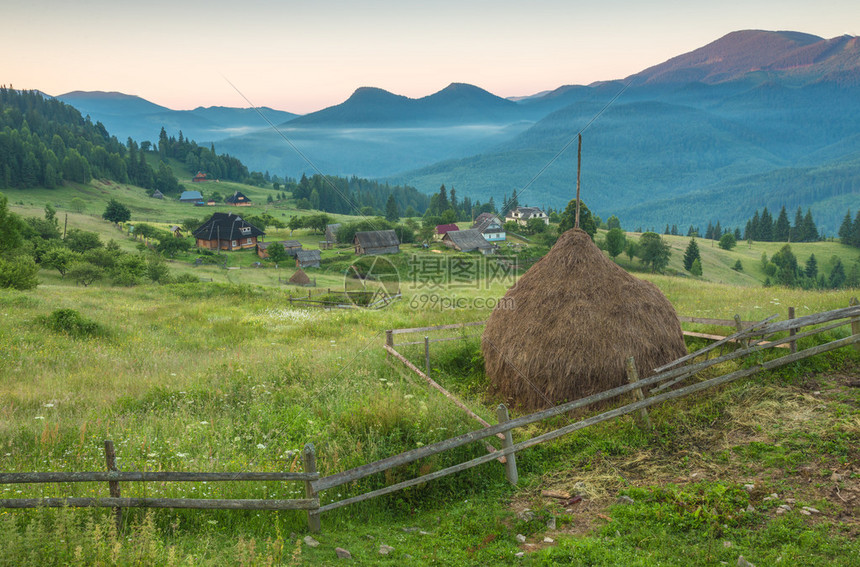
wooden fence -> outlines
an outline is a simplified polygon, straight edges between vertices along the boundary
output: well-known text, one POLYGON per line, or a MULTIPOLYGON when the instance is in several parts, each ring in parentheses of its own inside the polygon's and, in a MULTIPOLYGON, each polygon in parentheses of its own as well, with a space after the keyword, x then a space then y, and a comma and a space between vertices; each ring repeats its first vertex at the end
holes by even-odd
MULTIPOLYGON (((636 412, 643 426, 648 426, 647 408, 667 401, 684 397, 826 352, 852 345, 860 351, 860 309, 855 298, 849 307, 776 322, 773 316, 758 322, 738 325, 738 330, 693 353, 653 370, 655 374, 640 379, 632 358, 628 360, 628 383, 597 394, 510 420, 506 406, 499 405, 496 412, 498 423, 492 425, 482 420, 483 428, 322 478, 317 476, 314 449, 309 443, 303 452, 305 473, 209 473, 121 472, 116 470, 112 444, 106 441, 105 448, 109 472, 75 473, 0 473, 0 483, 59 482, 108 482, 111 496, 107 498, 26 499, 0 500, 0 507, 71 506, 148 507, 307 510, 309 531, 320 531, 320 514, 470 469, 495 460, 503 463, 507 480, 515 485, 518 481, 516 454, 526 449, 608 420, 636 412), (227 481, 250 480, 304 481, 305 500, 217 500, 130 498, 120 498, 119 482, 152 481, 220 480, 227 481), (410 463, 495 436, 499 436, 502 448, 461 463, 372 491, 320 505, 319 493, 410 463), (852 335, 765 361, 759 361, 748 367, 687 385, 682 384, 715 365, 755 354, 844 326, 850 323, 852 335), (512 430, 631 393, 634 401, 522 441, 513 443, 512 430), (740 348, 710 359, 710 353, 730 342, 735 342, 740 348)), ((393 337, 399 334, 445 329, 460 329, 483 324, 479 322, 427 328, 392 330, 386 333, 385 351, 408 365, 418 374, 423 374, 394 349, 393 337)))
POLYGON ((0 473, 0 484, 23 484, 101 482, 108 482, 109 497, 89 497, 0 499, 0 508, 73 507, 110 507, 114 509, 118 529, 122 523, 122 508, 172 508, 240 510, 307 510, 309 529, 318 531, 319 525, 318 509, 319 498, 311 496, 310 482, 319 479, 313 444, 306 445, 303 452, 304 472, 151 472, 147 471, 133 472, 119 471, 116 465, 116 457, 113 441, 105 440, 104 446, 107 471, 89 472, 66 472, 0 473), (185 482, 190 481, 207 482, 266 481, 293 481, 304 482, 307 497, 303 499, 205 499, 183 498, 130 498, 121 496, 120 482, 185 482))

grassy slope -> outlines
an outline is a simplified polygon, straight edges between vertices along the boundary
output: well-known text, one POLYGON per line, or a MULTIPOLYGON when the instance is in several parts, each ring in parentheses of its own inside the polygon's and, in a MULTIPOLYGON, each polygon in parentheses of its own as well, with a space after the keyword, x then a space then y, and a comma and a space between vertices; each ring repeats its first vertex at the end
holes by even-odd
MULTIPOLYGON (((110 549, 119 542, 116 563, 189 561, 203 564, 334 563, 334 546, 350 548, 359 563, 400 565, 453 564, 519 564, 513 554, 525 550, 529 564, 686 565, 692 555, 702 564, 734 563, 740 553, 757 564, 849 565, 858 552, 856 504, 860 495, 858 390, 845 387, 846 377, 857 374, 858 356, 843 353, 651 412, 657 432, 645 435, 626 418, 517 455, 522 481, 516 490, 506 485, 501 468, 491 465, 324 516, 320 549, 306 548, 287 536, 305 529, 299 513, 273 513, 156 511, 150 518, 138 510, 126 513, 136 531, 131 539, 111 539, 108 512, 0 512, 5 556, 0 563, 75 562, 75 541, 82 547, 80 563, 111 562, 110 549), (566 508, 539 495, 542 488, 585 494, 585 502, 566 508), (814 517, 775 514, 787 497, 823 511, 814 517), (619 493, 631 495, 634 506, 613 506, 619 493), (396 548, 388 558, 377 554, 382 542, 396 548), (518 533, 527 535, 530 547, 515 542, 518 533), (546 528, 548 517, 556 517, 558 530, 546 528), (401 530, 416 525, 430 535, 401 530), (751 494, 741 490, 744 482, 756 485, 751 494), (516 514, 529 507, 536 516, 516 514), (780 501, 763 500, 774 491, 780 501)), ((374 313, 285 309, 286 290, 209 285, 76 288, 45 272, 42 286, 31 292, 0 291, 0 470, 101 470, 100 440, 114 439, 123 470, 278 470, 299 467, 295 452, 308 440, 316 444, 324 475, 476 428, 474 424, 437 394, 385 364, 380 348, 385 328, 481 320, 489 314, 484 308, 440 309, 410 301, 429 289, 408 289, 406 301, 374 313), (45 329, 39 318, 62 306, 76 309, 109 330, 106 338, 76 339, 45 329)), ((851 294, 730 285, 679 277, 642 275, 659 286, 681 314, 757 320, 795 305, 799 315, 846 305, 851 294)), ((474 373, 473 349, 442 343, 434 349, 434 376, 492 423, 495 404, 480 373, 474 373)), ((296 497, 301 487, 275 483, 236 485, 124 485, 124 496, 296 497)), ((481 454, 481 447, 472 447, 322 496, 329 501, 481 454)), ((270 285, 276 270, 227 270, 173 265, 224 282, 270 285)), ((729 255, 700 241, 706 272, 746 254, 754 264, 764 248, 770 256, 777 244, 743 244, 729 255)), ((24 486, 22 494, 48 496, 106 494, 105 486, 24 486)), ((486 284, 431 292, 474 299, 501 297, 504 285, 486 284)), ((86 215, 70 215, 70 225, 99 231, 105 238, 120 234, 110 224, 86 215)), ((342 282, 336 267, 348 264, 349 250, 325 251, 335 269, 320 276, 322 286, 342 282)), ((252 254, 230 255, 231 262, 251 264, 252 254)), ((21 488, 6 485, 0 493, 13 498, 21 488)), ((419 346, 403 350, 417 362, 419 346)), ((402 271, 408 268, 403 254, 394 261, 402 271)), ((681 249, 687 238, 668 239, 681 249)), ((319 235, 301 235, 310 245, 319 235)))

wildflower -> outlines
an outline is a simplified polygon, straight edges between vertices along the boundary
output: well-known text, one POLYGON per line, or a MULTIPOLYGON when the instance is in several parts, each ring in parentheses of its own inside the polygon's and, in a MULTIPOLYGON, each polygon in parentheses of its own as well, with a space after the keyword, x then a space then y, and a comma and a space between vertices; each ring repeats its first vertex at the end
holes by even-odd
POLYGON ((44 406, 42 407, 49 408, 53 408, 54 406, 54 404, 52 403, 47 403, 42 405, 44 406))
POLYGON ((405 396, 404 394, 404 399, 410 399, 414 398, 414 395, 410 394, 406 394, 405 396))
POLYGON ((259 443, 256 445, 257 449, 261 449, 261 450, 266 448, 265 444, 259 443))
POLYGON ((35 419, 38 420, 43 420, 46 418, 43 416, 36 416, 35 419))
POLYGON ((184 458, 188 456, 188 453, 177 452, 176 455, 177 457, 184 458))
POLYGON ((202 425, 208 425, 209 422, 204 420, 199 423, 202 425))

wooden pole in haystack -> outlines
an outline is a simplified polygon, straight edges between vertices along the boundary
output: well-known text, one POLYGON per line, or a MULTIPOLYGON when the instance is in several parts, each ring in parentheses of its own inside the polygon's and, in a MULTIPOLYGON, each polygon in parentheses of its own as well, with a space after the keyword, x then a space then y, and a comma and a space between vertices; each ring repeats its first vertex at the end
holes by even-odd
POLYGON ((574 228, 580 228, 580 190, 581 168, 582 137, 580 132, 578 135, 578 144, 577 167, 576 201, 575 223, 574 228))

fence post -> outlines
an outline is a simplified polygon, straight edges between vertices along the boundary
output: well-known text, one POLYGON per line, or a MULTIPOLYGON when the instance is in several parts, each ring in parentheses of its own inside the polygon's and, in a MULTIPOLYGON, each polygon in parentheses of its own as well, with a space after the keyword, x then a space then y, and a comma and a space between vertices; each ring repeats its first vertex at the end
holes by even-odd
MULTIPOLYGON (((516 463, 515 453, 511 453, 505 456, 505 472, 507 480, 512 484, 516 485, 518 481, 518 473, 516 463)), ((500 404, 497 408, 497 416, 499 424, 509 422, 509 415, 508 410, 504 404, 500 404)), ((510 430, 504 432, 504 438, 502 442, 503 450, 513 446, 512 433, 510 430)))
MULTIPOLYGON (((788 307, 788 319, 791 320, 795 318, 795 307, 788 307)), ((795 340, 792 340, 789 344, 791 354, 797 352, 797 345, 795 340)), ((793 327, 789 329, 789 335, 792 336, 796 335, 796 328, 793 327)))
MULTIPOLYGON (((851 318, 852 335, 856 335, 860 334, 860 316, 851 318)), ((857 297, 852 297, 849 302, 849 306, 857 306, 859 304, 857 297)), ((860 352, 860 343, 854 343, 854 348, 860 352)))
MULTIPOLYGON (((114 445, 111 440, 104 440, 104 446, 106 462, 108 471, 118 471, 116 464, 116 458, 114 445)), ((122 497, 118 481, 109 481, 109 492, 111 497, 116 498, 122 497)), ((114 507, 113 510, 115 517, 117 532, 121 531, 122 519, 122 509, 119 507, 114 507)))
MULTIPOLYGON (((316 465, 316 457, 314 447, 312 443, 307 443, 304 448, 303 453, 303 458, 304 472, 309 473, 313 473, 317 472, 316 465)), ((319 533, 321 529, 320 516, 318 512, 313 510, 307 510, 308 522, 308 528, 311 533, 319 533)), ((311 481, 305 481, 305 497, 311 499, 316 497, 312 486, 311 481)))
MULTIPOLYGON (((386 345, 391 348, 395 347, 394 346, 393 337, 393 330, 390 329, 385 331, 386 335, 386 345)), ((389 354, 387 350, 386 352, 386 358, 390 357, 389 356, 389 354)))
MULTIPOLYGON (((639 377, 635 362, 634 357, 629 357, 626 362, 627 370, 627 376, 628 380, 631 384, 639 381, 639 377)), ((640 426, 648 429, 652 429, 652 424, 646 408, 642 408, 639 412, 639 417, 638 421, 640 426)), ((645 397, 641 388, 636 388, 633 392, 637 401, 642 401, 645 397)))
POLYGON ((424 336, 425 364, 425 374, 430 375, 430 347, 429 336, 424 336))
MULTIPOLYGON (((735 326, 738 333, 743 332, 743 327, 741 319, 739 313, 734 315, 735 326)), ((745 348, 749 346, 749 341, 746 339, 742 339, 740 342, 743 347, 745 348)))

